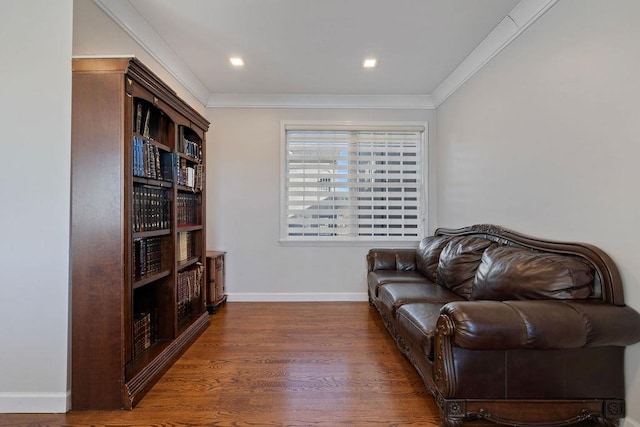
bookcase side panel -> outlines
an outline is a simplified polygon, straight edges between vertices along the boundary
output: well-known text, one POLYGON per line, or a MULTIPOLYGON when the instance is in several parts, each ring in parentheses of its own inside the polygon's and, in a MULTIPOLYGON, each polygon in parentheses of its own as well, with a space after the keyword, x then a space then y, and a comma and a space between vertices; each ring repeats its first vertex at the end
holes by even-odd
MULTIPOLYGON (((207 249, 206 245, 207 227, 207 221, 206 208, 207 204, 206 189, 206 175, 207 171, 206 164, 206 130, 195 128, 201 138, 201 156, 202 160, 201 183, 201 215, 202 229, 199 242, 200 244, 200 249, 202 256, 202 264, 206 266, 206 259, 207 249)), ((208 269, 204 268, 202 307, 207 312, 207 297, 208 269)))
POLYGON ((72 288, 72 410, 122 408, 124 315, 125 303, 124 299, 125 267, 123 253, 125 236, 123 168, 124 162, 122 143, 124 131, 124 81, 121 73, 73 73, 72 146, 72 229, 71 234, 72 288))

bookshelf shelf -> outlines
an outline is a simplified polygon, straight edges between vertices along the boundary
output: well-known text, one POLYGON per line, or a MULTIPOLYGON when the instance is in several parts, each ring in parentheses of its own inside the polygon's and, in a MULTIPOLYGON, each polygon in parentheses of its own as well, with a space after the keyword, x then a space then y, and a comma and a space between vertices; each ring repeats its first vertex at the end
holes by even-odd
POLYGON ((203 225, 180 225, 176 228, 178 233, 185 232, 198 231, 203 229, 203 225))
POLYGON ((135 239, 142 238, 146 238, 170 235, 172 231, 171 229, 162 229, 158 230, 140 232, 136 232, 132 233, 132 237, 135 239))
POLYGON ((167 152, 172 152, 171 148, 166 145, 154 140, 155 139, 145 137, 141 134, 137 132, 133 131, 133 135, 147 141, 153 145, 157 146, 160 149, 167 152))
POLYGON ((132 287, 134 290, 159 280, 170 275, 172 271, 168 269, 156 274, 149 275, 142 278, 133 282, 132 287))
POLYGON ((178 270, 181 270, 186 268, 201 261, 200 256, 195 256, 197 257, 192 257, 184 261, 181 261, 178 265, 178 270))
POLYGON ((173 182, 169 181, 157 180, 148 178, 138 177, 133 177, 132 179, 134 183, 138 183, 140 184, 160 187, 165 188, 172 188, 173 186, 173 182))
POLYGON ((204 182, 206 135, 209 123, 136 58, 83 58, 72 60, 72 157, 71 310, 72 314, 71 359, 71 409, 75 411, 129 409, 136 405, 157 381, 210 323, 206 306, 206 272, 204 266, 206 220, 204 182))
POLYGON ((197 158, 187 155, 188 154, 179 153, 179 156, 184 159, 190 162, 197 163, 201 163, 201 160, 197 158))
POLYGON ((139 355, 133 359, 127 368, 127 373, 126 378, 130 380, 141 373, 144 367, 148 365, 152 361, 168 347, 171 341, 167 339, 163 339, 159 340, 156 340, 152 345, 139 355))
POLYGON ((200 190, 195 188, 183 185, 176 185, 176 187, 179 191, 193 193, 200 193, 200 190))
POLYGON ((197 319, 198 315, 196 314, 191 314, 182 319, 179 320, 178 331, 183 332, 197 319))

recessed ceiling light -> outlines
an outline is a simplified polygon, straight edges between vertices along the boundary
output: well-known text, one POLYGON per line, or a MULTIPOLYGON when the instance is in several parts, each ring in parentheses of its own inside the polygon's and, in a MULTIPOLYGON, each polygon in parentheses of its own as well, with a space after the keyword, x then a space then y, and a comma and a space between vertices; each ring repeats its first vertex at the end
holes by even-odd
POLYGON ((375 68, 377 64, 377 59, 373 58, 366 58, 363 63, 363 67, 366 68, 375 68))
POLYGON ((244 62, 242 58, 238 57, 231 57, 230 59, 230 63, 234 66, 239 67, 244 65, 244 62))

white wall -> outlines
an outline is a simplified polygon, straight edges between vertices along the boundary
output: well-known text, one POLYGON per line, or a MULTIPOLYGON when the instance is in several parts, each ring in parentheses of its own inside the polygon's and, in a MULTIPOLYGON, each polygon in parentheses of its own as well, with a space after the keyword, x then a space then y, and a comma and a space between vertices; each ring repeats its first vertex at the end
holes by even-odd
POLYGON ((133 55, 139 59, 173 90, 187 103, 203 115, 205 111, 204 105, 194 96, 145 50, 95 4, 93 0, 73 0, 73 56, 89 55, 104 56, 128 56, 133 55))
MULTIPOLYGON (((370 246, 340 246, 326 247, 282 246, 278 243, 280 220, 280 120, 361 121, 414 121, 429 122, 430 142, 435 141, 435 110, 297 109, 210 109, 208 116, 213 125, 207 140, 207 207, 208 211, 207 248, 227 251, 226 264, 226 288, 230 300, 267 300, 366 299, 366 272, 365 255, 370 246)), ((431 158, 435 158, 435 143, 431 147, 431 158)))
POLYGON ((0 4, 0 86, 0 121, 2 130, 3 174, 5 181, 0 188, 2 236, 0 240, 0 284, 2 291, 0 302, 0 412, 65 412, 67 407, 69 271, 70 163, 72 16, 72 0, 31 0, 3 0, 0 4))
MULTIPOLYGON (((562 0, 438 108, 438 225, 454 227, 486 222, 498 224, 533 235, 561 240, 587 241, 601 247, 615 259, 622 273, 627 303, 640 310, 640 198, 638 193, 640 148, 640 3, 636 0, 562 0)), ((639 426, 640 414, 640 343, 626 351, 627 421, 639 426)))

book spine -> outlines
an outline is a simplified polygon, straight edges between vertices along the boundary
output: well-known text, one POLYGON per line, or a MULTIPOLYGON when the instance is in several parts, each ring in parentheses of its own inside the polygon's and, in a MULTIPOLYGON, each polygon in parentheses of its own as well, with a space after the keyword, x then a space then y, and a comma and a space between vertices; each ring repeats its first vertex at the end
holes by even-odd
POLYGON ((163 241, 161 237, 137 239, 134 241, 133 256, 133 269, 134 279, 139 280, 148 275, 152 275, 158 273, 163 270, 162 259, 162 249, 163 241))
POLYGON ((167 189, 144 186, 134 186, 132 197, 132 227, 134 232, 140 232, 166 229, 170 229, 170 210, 167 189))
POLYGON ((201 194, 189 194, 181 193, 177 195, 176 204, 176 208, 177 214, 176 214, 178 225, 201 225, 201 194))
POLYGON ((147 312, 135 314, 133 328, 133 349, 134 357, 138 356, 151 346, 155 340, 154 332, 155 326, 155 320, 151 313, 147 312))
POLYGON ((141 132, 142 118, 142 103, 138 102, 136 106, 136 118, 134 130, 137 134, 141 132))
POLYGON ((160 151, 158 147, 154 145, 153 147, 154 153, 154 174, 156 179, 162 179, 162 174, 160 162, 160 151))
POLYGON ((144 123, 142 133, 143 137, 148 138, 150 137, 150 122, 152 111, 151 107, 146 108, 146 114, 144 114, 144 123))
POLYGON ((178 319, 182 320, 193 312, 194 302, 200 298, 204 284, 204 266, 199 264, 178 272, 178 276, 176 294, 176 298, 178 302, 178 319))

